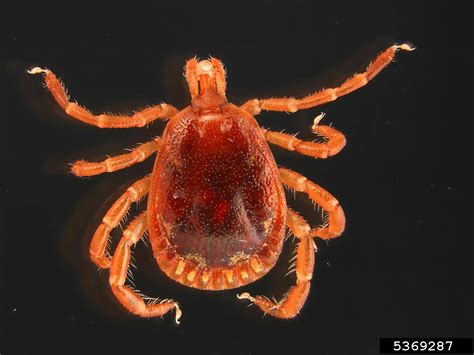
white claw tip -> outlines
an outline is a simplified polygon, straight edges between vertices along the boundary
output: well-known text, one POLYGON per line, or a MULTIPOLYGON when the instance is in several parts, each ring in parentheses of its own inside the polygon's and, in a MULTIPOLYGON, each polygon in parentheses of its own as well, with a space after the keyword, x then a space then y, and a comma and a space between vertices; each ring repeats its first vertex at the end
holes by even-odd
POLYGON ((27 73, 32 74, 48 73, 46 72, 48 71, 39 67, 35 67, 30 70, 27 70, 27 73))
POLYGON ((325 114, 323 111, 322 113, 315 117, 313 123, 312 129, 315 130, 316 127, 323 118, 324 118, 325 114))
POLYGON ((249 293, 245 292, 246 293, 238 294, 237 293, 237 298, 243 300, 241 299, 246 299, 252 301, 250 302, 254 302, 254 297, 252 297, 249 293))
POLYGON ((397 45, 398 49, 399 49, 407 51, 415 51, 413 50, 417 49, 409 44, 405 43, 403 44, 402 44, 398 46, 397 45))
POLYGON ((182 312, 178 304, 179 303, 174 303, 175 313, 175 322, 178 324, 180 324, 180 319, 182 315, 182 312))

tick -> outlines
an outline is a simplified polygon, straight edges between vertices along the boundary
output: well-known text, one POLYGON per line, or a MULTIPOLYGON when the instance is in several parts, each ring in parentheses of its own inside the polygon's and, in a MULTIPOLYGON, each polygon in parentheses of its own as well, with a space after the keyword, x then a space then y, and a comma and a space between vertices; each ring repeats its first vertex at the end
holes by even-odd
POLYGON ((408 44, 391 46, 379 55, 363 72, 352 77, 338 87, 325 89, 300 99, 288 98, 252 99, 237 107, 226 100, 226 76, 222 63, 217 59, 204 60, 190 59, 185 65, 185 75, 191 96, 191 104, 181 111, 165 103, 143 109, 130 116, 105 114, 95 115, 70 100, 64 87, 52 71, 35 67, 28 73, 44 75, 45 84, 64 111, 75 119, 100 128, 120 128, 143 127, 158 119, 169 120, 162 136, 139 146, 129 153, 109 158, 101 162, 76 161, 72 166, 72 173, 77 176, 91 176, 126 168, 157 154, 152 173, 132 184, 108 210, 94 234, 90 246, 90 258, 99 268, 110 269, 109 282, 114 296, 130 312, 141 317, 158 317, 175 309, 175 319, 178 324, 182 313, 176 300, 146 297, 126 283, 132 248, 148 232, 154 257, 161 270, 170 278, 184 285, 199 289, 216 291, 237 288, 251 283, 267 274, 275 264, 281 252, 287 227, 298 239, 295 265, 296 282, 279 302, 263 296, 253 296, 245 292, 236 297, 249 300, 267 314, 280 318, 291 318, 297 315, 307 299, 314 267, 316 246, 313 238, 330 239, 339 236, 345 228, 344 213, 337 199, 321 187, 296 172, 277 166, 267 142, 315 158, 325 158, 337 154, 345 145, 345 135, 331 127, 319 124, 322 114, 313 121, 312 132, 325 138, 323 142, 307 142, 290 135, 261 128, 253 117, 263 110, 293 112, 327 103, 362 87, 392 61, 397 50, 414 50, 408 44), (313 228, 296 212, 287 207, 283 186, 305 194, 325 211, 324 225, 313 228), (124 219, 131 205, 147 195, 147 208, 126 227, 112 256, 107 251, 111 231, 124 219))

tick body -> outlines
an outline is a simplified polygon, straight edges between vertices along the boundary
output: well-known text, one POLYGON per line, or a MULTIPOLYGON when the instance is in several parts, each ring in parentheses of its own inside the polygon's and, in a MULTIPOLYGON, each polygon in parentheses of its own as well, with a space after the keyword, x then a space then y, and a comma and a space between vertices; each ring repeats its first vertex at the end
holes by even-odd
POLYGON ((148 203, 148 222, 151 242, 155 257, 162 270, 170 277, 183 284, 201 289, 220 290, 242 286, 260 277, 274 265, 281 250, 285 229, 286 203, 276 164, 260 129, 252 116, 229 103, 211 118, 194 113, 191 107, 184 110, 171 120, 163 135, 163 149, 157 158, 151 179, 148 203), (261 262, 262 269, 255 271, 248 262, 252 257, 261 262), (212 270, 211 277, 202 278, 212 270))
POLYGON ((262 277, 274 266, 281 252, 287 227, 298 240, 294 266, 296 278, 294 285, 280 301, 241 292, 238 297, 252 302, 264 312, 278 318, 291 318, 298 314, 308 297, 315 261, 315 238, 326 239, 335 238, 343 232, 345 224, 344 213, 337 199, 324 189, 294 171, 277 167, 267 142, 315 158, 326 158, 338 153, 345 145, 345 135, 331 127, 318 124, 323 115, 317 116, 311 130, 324 138, 324 142, 305 142, 291 135, 262 129, 253 117, 263 110, 293 112, 330 102, 363 86, 391 61, 398 50, 413 50, 408 44, 391 46, 377 57, 364 72, 349 79, 339 87, 322 90, 301 99, 289 98, 253 99, 239 106, 227 102, 225 73, 221 62, 214 58, 201 61, 192 58, 186 63, 185 74, 191 96, 191 104, 180 111, 168 104, 156 105, 137 112, 130 116, 95 115, 70 100, 62 84, 50 70, 35 67, 28 73, 44 75, 46 85, 59 105, 72 117, 100 128, 119 128, 142 127, 158 119, 169 120, 162 136, 139 146, 130 152, 98 162, 77 161, 72 167, 72 173, 78 176, 90 176, 126 168, 157 154, 152 173, 131 185, 109 209, 93 236, 90 247, 90 258, 99 268, 110 269, 109 284, 118 301, 130 312, 140 317, 158 317, 174 309, 177 323, 182 313, 179 304, 173 300, 147 297, 127 284, 132 248, 148 231, 154 256, 159 267, 170 278, 189 287, 215 291, 241 287, 262 277), (296 212, 287 207, 283 186, 305 194, 324 211, 324 224, 313 228, 296 212), (131 205, 144 197, 148 197, 146 209, 127 226, 113 254, 107 252, 111 232, 124 218, 131 205))

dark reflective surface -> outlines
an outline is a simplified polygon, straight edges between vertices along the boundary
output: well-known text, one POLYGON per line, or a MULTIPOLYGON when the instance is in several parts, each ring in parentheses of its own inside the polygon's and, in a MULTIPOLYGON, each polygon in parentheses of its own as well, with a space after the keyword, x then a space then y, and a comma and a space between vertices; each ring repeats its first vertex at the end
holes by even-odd
MULTIPOLYGON (((1 297, 2 308, 0 353, 155 353, 202 350, 218 353, 230 351, 311 351, 328 354, 377 354, 379 337, 447 336, 454 337, 472 336, 472 197, 472 138, 464 139, 464 132, 472 133, 471 89, 462 89, 472 76, 472 58, 465 53, 473 39, 461 37, 472 32, 460 4, 442 7, 429 3, 315 4, 297 1, 291 5, 268 1, 249 5, 209 3, 188 5, 177 1, 145 8, 105 2, 86 9, 81 4, 32 10, 19 6, 6 16, 12 21, 2 37, 8 52, 2 67, 9 76, 3 94, 6 100, 1 141, 5 181, 2 186, 1 297), (184 313, 180 327, 174 326, 171 318, 146 320, 131 317, 116 303, 107 285, 107 271, 98 273, 86 255, 90 239, 104 213, 130 183, 150 172, 152 160, 117 173, 82 180, 69 175, 67 164, 78 159, 99 160, 151 139, 165 127, 160 121, 145 129, 103 130, 69 119, 43 89, 39 77, 26 75, 25 70, 37 65, 52 68, 65 82, 73 98, 95 112, 127 112, 162 100, 183 108, 189 101, 181 71, 187 59, 195 55, 220 57, 228 69, 228 100, 239 104, 252 97, 301 96, 319 88, 334 85, 363 68, 381 50, 395 42, 409 40, 419 48, 414 53, 400 53, 395 62, 364 88, 325 106, 291 114, 267 112, 257 116, 260 124, 275 131, 300 132, 299 138, 313 140, 309 127, 321 110, 327 113, 322 123, 331 123, 345 134, 349 143, 339 155, 326 160, 316 160, 272 147, 278 164, 302 173, 338 197, 347 215, 347 229, 341 237, 328 243, 319 241, 314 279, 308 301, 299 318, 287 321, 272 319, 236 300, 236 291, 214 293, 188 289, 168 279, 157 268, 149 249, 141 242, 135 250, 137 269, 134 273, 136 286, 149 295, 179 299, 184 313)), ((280 297, 294 281, 293 276, 285 277, 293 246, 287 245, 276 266, 267 276, 244 290, 280 297)), ((303 195, 288 196, 288 204, 316 223, 317 213, 303 195)))

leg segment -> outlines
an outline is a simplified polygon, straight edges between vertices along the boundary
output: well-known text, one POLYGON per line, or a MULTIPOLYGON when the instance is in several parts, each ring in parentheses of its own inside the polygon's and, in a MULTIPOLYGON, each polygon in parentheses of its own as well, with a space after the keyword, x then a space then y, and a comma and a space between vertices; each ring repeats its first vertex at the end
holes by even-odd
POLYGON ((218 94, 224 97, 225 97, 226 93, 226 74, 222 63, 220 60, 211 57, 211 62, 213 66, 214 74, 216 77, 216 89, 218 94))
POLYGON ((289 209, 287 217, 287 225, 293 233, 299 240, 297 249, 296 260, 296 285, 292 287, 284 298, 279 302, 274 301, 262 296, 258 296, 254 297, 247 293, 236 295, 240 299, 248 299, 260 308, 264 312, 278 318, 282 318, 286 319, 295 317, 299 312, 303 306, 307 298, 310 288, 310 283, 312 278, 315 260, 315 256, 316 246, 310 234, 311 229, 305 221, 300 218, 304 223, 296 224, 295 219, 292 215, 297 214, 289 209))
POLYGON ((73 174, 80 177, 97 175, 108 172, 112 172, 126 168, 145 160, 159 149, 161 138, 157 137, 152 141, 141 145, 134 149, 129 154, 124 154, 109 158, 101 162, 96 162, 78 161, 73 164, 71 170, 73 174))
POLYGON ((240 299, 245 299, 249 300, 259 307, 262 311, 278 318, 291 318, 296 316, 304 305, 308 295, 314 267, 315 259, 314 254, 317 249, 312 237, 319 237, 323 239, 334 238, 341 234, 344 229, 345 223, 345 218, 341 207, 336 199, 326 191, 317 185, 308 180, 303 176, 297 173, 287 169, 280 169, 280 177, 283 183, 297 191, 307 193, 309 197, 326 211, 329 216, 327 225, 311 229, 307 222, 295 211, 288 209, 286 221, 287 226, 291 231, 299 240, 297 249, 296 262, 296 285, 292 287, 284 298, 280 301, 271 300, 263 296, 252 297, 248 292, 236 296, 240 299))
POLYGON ((110 269, 109 283, 114 294, 120 303, 130 312, 141 317, 157 317, 165 314, 174 308, 176 310, 175 319, 177 324, 181 315, 181 311, 178 304, 172 300, 163 300, 157 304, 157 298, 146 305, 144 297, 129 287, 125 285, 130 262, 131 252, 131 246, 135 245, 143 236, 147 228, 147 221, 146 212, 144 212, 131 223, 124 232, 122 237, 114 253, 110 269))
POLYGON ((141 110, 136 112, 131 116, 103 114, 99 115, 94 115, 87 110, 76 103, 70 101, 69 97, 63 85, 54 73, 47 69, 36 67, 27 72, 31 74, 38 74, 42 73, 44 75, 45 85, 52 94, 54 98, 67 114, 85 123, 102 128, 119 128, 142 127, 150 123, 159 118, 167 120, 177 113, 177 109, 170 105, 164 103, 141 110))
POLYGON ((341 151, 345 145, 346 141, 345 137, 342 133, 331 127, 323 125, 318 125, 319 121, 325 115, 322 114, 315 118, 312 128, 313 133, 321 135, 327 139, 326 143, 319 143, 304 141, 301 140, 292 135, 262 129, 266 139, 270 142, 290 151, 295 151, 302 154, 317 158, 326 158, 334 155, 341 151))
POLYGON ((148 192, 149 188, 150 178, 146 177, 132 184, 126 191, 112 206, 105 215, 101 223, 94 234, 91 242, 89 251, 91 260, 98 266, 101 268, 109 268, 111 262, 110 258, 107 254, 106 250, 110 235, 111 230, 117 226, 130 208, 131 203, 136 202, 148 192))
POLYGON ((196 58, 191 58, 193 59, 188 60, 185 67, 185 77, 188 84, 189 89, 190 93, 192 99, 199 95, 199 82, 197 72, 197 68, 198 62, 196 58))
POLYGON ((345 227, 345 217, 342 208, 336 198, 319 186, 310 181, 302 175, 288 169, 280 168, 280 178, 282 183, 296 191, 306 193, 308 197, 323 209, 328 215, 328 219, 326 224, 312 229, 309 233, 310 236, 325 239, 330 239, 339 236, 343 231, 345 227))
POLYGON ((301 99, 289 98, 253 99, 243 104, 240 108, 246 111, 252 115, 256 115, 262 110, 276 111, 295 112, 299 110, 318 106, 335 100, 340 97, 358 89, 365 85, 393 60, 395 53, 399 50, 411 51, 415 49, 406 43, 401 45, 393 45, 380 54, 366 69, 362 74, 357 74, 336 88, 325 89, 301 99))

